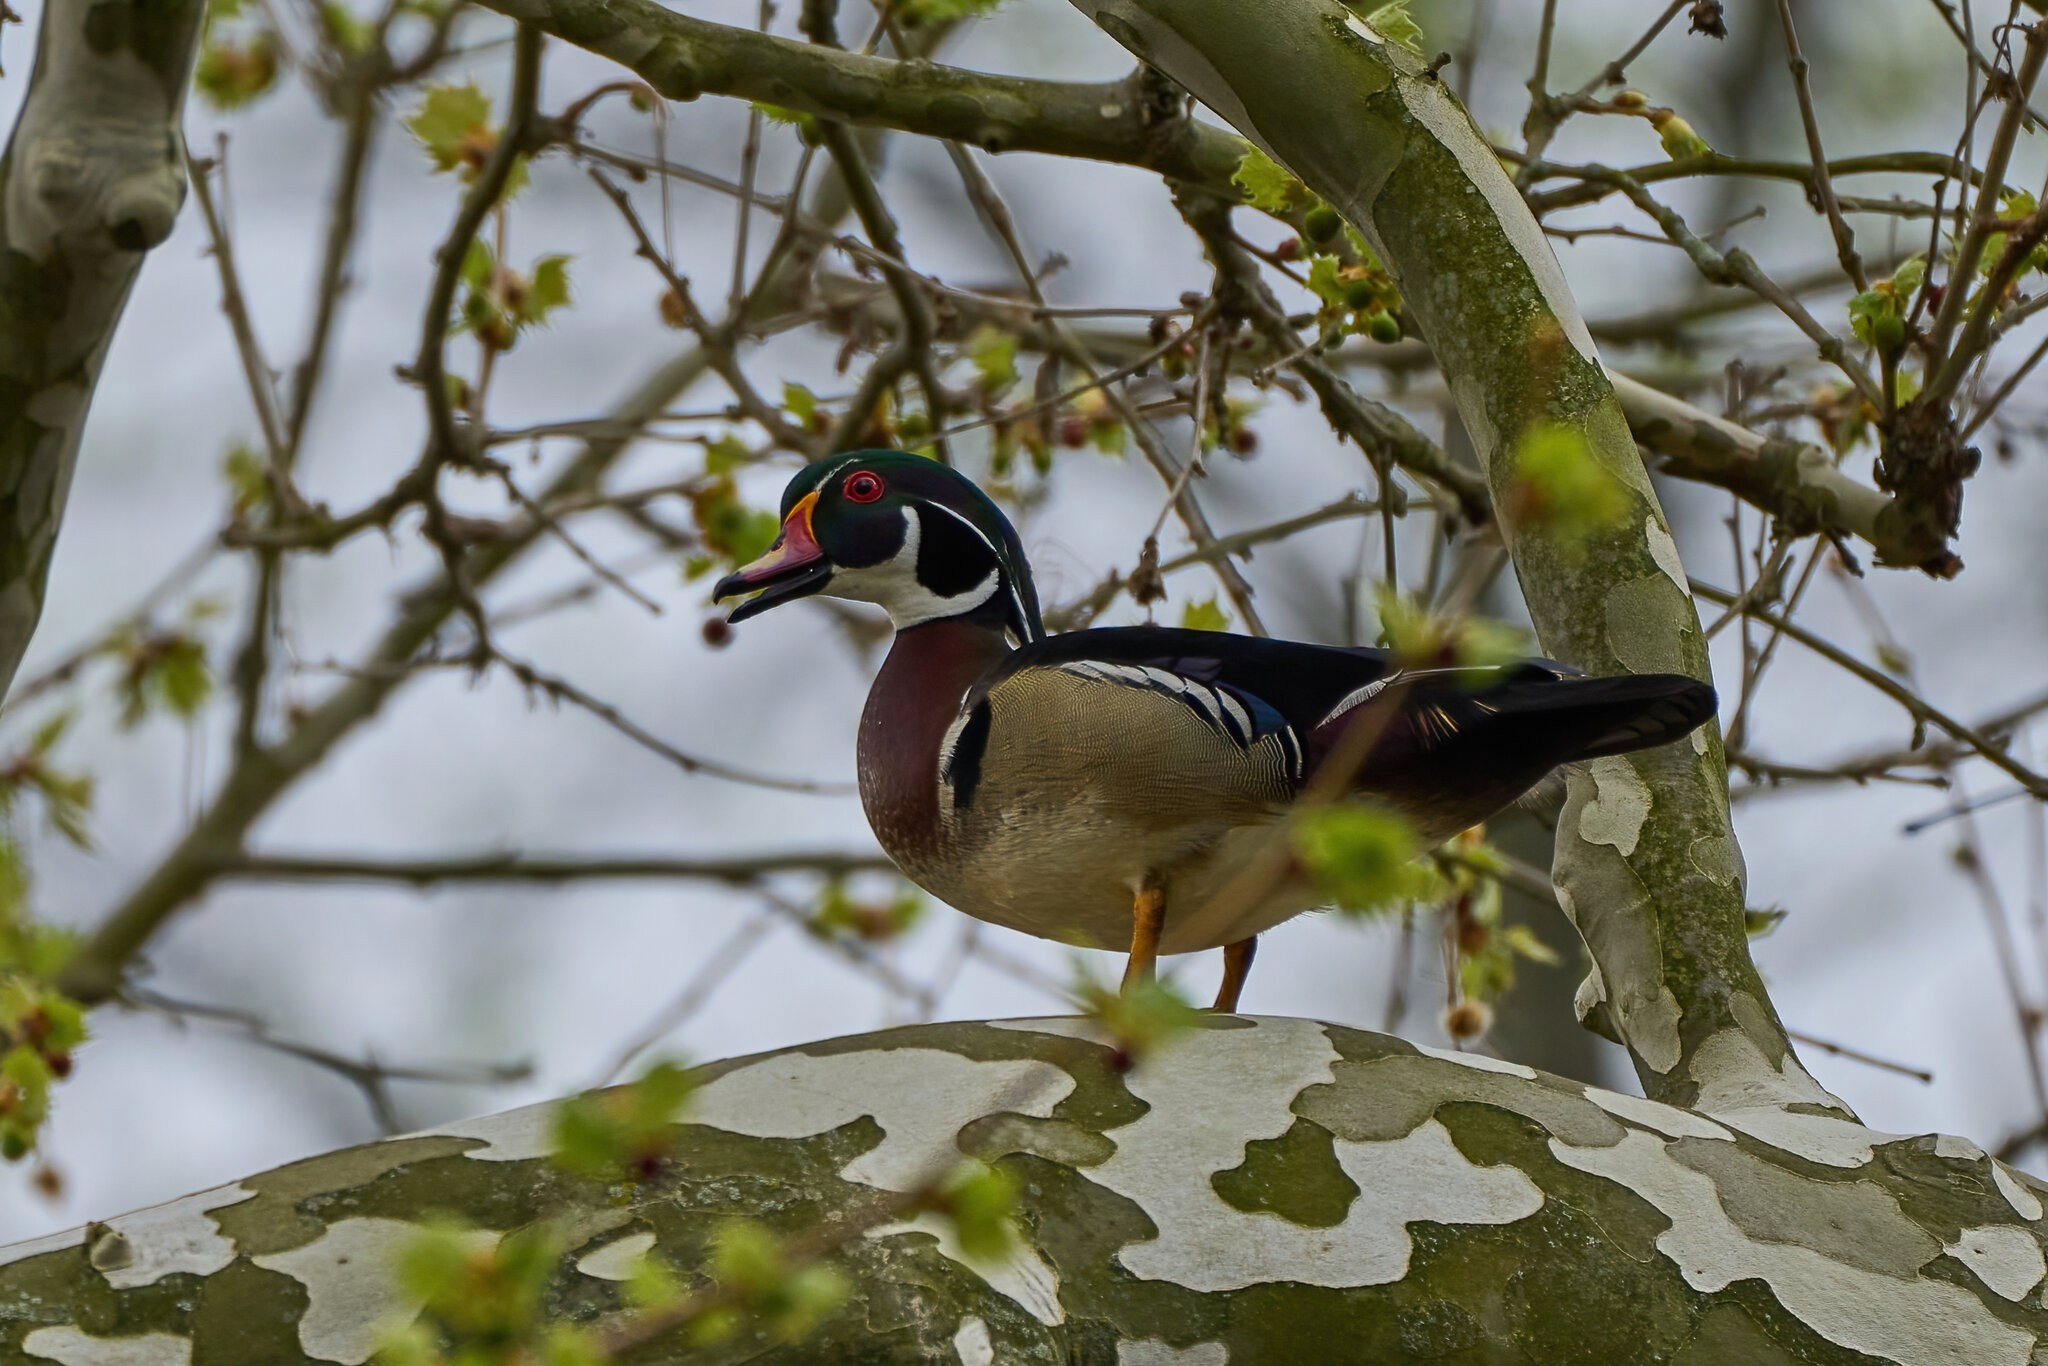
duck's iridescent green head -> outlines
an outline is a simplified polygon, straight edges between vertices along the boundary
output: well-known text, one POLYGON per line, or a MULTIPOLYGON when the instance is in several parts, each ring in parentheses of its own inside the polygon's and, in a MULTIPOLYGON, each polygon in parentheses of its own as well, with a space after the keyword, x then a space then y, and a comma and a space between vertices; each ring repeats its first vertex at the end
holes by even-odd
POLYGON ((756 596, 734 608, 728 619, 737 622, 796 598, 818 593, 882 605, 899 630, 925 621, 982 614, 1001 624, 1022 642, 1044 635, 1033 581, 1015 531, 998 506, 970 480, 933 460, 897 451, 864 449, 813 462, 793 478, 782 496, 782 532, 767 554, 722 579, 713 589, 715 600, 755 591, 756 596))

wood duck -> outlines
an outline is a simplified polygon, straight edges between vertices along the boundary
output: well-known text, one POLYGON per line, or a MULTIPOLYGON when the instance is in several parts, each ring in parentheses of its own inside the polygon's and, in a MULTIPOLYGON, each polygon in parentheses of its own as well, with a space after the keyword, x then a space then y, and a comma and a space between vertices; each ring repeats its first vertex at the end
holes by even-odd
POLYGON ((1482 821, 1521 796, 1559 765, 1677 741, 1715 713, 1713 688, 1674 674, 1592 678, 1543 660, 1492 667, 1404 668, 1391 653, 1146 625, 1046 635, 1032 578, 1015 530, 996 504, 967 478, 925 457, 865 449, 816 461, 796 475, 783 494, 780 536, 763 556, 719 581, 714 599, 756 593, 729 613, 733 623, 818 592, 883 606, 897 634, 866 701, 858 739, 859 793, 880 844, 910 880, 969 915, 1039 936, 1103 949, 1130 945, 1125 984, 1151 976, 1158 954, 1225 948, 1226 973, 1215 1008, 1234 1011, 1260 933, 1323 900, 1288 854, 1283 819, 1300 801, 1347 797, 1375 801, 1405 817, 1428 846, 1482 821))

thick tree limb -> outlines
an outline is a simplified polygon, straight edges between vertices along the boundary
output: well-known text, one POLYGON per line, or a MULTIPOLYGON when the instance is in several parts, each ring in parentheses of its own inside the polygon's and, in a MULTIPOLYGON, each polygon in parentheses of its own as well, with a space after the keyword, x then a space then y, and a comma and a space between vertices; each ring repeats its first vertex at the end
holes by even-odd
POLYGON ((486 6, 627 66, 668 98, 686 100, 709 94, 770 103, 833 120, 886 127, 966 143, 991 151, 1034 151, 1135 165, 1237 197, 1230 183, 1245 146, 1228 133, 1160 109, 1138 77, 1107 83, 1059 82, 993 75, 924 62, 906 62, 819 46, 696 19, 647 0, 481 0, 486 6))
POLYGON ((168 238, 186 191, 180 115, 205 9, 203 0, 50 0, 43 10, 33 76, 0 170, 0 696, 5 694, 40 616, 47 574, 90 401, 106 350, 145 252, 168 238))
POLYGON ((825 1244, 853 1293, 802 1342, 779 1344, 749 1327, 719 1344, 652 1339, 622 1362, 1276 1363, 1434 1361, 1800 1363, 2027 1366, 2048 1330, 2037 1292, 2044 1276, 2042 1188, 1959 1137, 1883 1135, 1844 1119, 1750 1104, 1687 1112, 1472 1055, 1432 1054, 1390 1037, 1304 1020, 1227 1018, 1171 1040, 1127 1072, 1083 1019, 941 1024, 847 1038, 708 1066, 665 1169, 632 1189, 574 1183, 547 1162, 548 1108, 540 1106, 324 1155, 175 1202, 0 1252, 0 1359, 230 1366, 366 1361, 379 1329, 416 1313, 392 1273, 393 1258, 432 1213, 464 1220, 477 1247, 544 1220, 569 1244, 546 1289, 546 1315, 615 1332, 634 1322, 621 1281, 643 1248, 698 1287, 712 1230, 735 1215, 825 1244), (1003 1259, 973 1263, 923 1218, 860 1229, 861 1212, 914 1188, 965 1154, 1003 1163, 1020 1189, 1019 1244, 1003 1259))
POLYGON ((1857 537, 1872 546, 1880 564, 1915 566, 1938 578, 1951 578, 1963 568, 1959 557, 1944 546, 1932 551, 1898 508, 1896 498, 1848 477, 1827 450, 1795 439, 1765 436, 1705 412, 1648 385, 1609 370, 1608 375, 1637 442, 1658 457, 1660 472, 1725 488, 1776 518, 1789 533, 1857 537))

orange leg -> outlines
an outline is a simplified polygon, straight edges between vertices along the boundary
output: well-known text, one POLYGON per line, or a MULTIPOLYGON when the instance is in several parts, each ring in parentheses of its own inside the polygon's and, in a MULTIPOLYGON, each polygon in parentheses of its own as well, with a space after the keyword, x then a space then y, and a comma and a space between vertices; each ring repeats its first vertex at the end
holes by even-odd
POLYGON ((1122 986, 1127 993, 1137 983, 1153 981, 1156 976, 1156 963, 1165 914, 1164 892, 1154 887, 1146 887, 1135 894, 1133 914, 1134 924, 1131 947, 1122 986))
POLYGON ((1212 1008, 1214 1013, 1233 1013, 1237 1011, 1241 993, 1256 953, 1257 939, 1255 935, 1227 945, 1224 949, 1224 975, 1212 1008))

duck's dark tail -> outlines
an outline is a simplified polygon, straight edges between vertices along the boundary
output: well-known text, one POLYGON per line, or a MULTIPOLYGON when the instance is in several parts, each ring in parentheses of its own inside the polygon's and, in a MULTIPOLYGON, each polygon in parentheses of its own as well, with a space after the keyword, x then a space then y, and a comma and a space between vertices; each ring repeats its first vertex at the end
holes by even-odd
POLYGON ((1408 690, 1357 774, 1357 789, 1387 798, 1416 815, 1429 833, 1475 824, 1516 799, 1560 765, 1647 749, 1681 739, 1715 714, 1717 699, 1713 687, 1681 675, 1584 676, 1534 663, 1502 682, 1474 690, 1454 678, 1420 678, 1408 690))
POLYGON ((1588 760, 1654 747, 1680 739, 1714 716, 1718 699, 1713 687, 1683 675, 1653 674, 1606 677, 1570 676, 1512 681, 1475 698, 1493 707, 1502 730, 1527 734, 1530 742, 1555 755, 1554 763, 1588 760))

